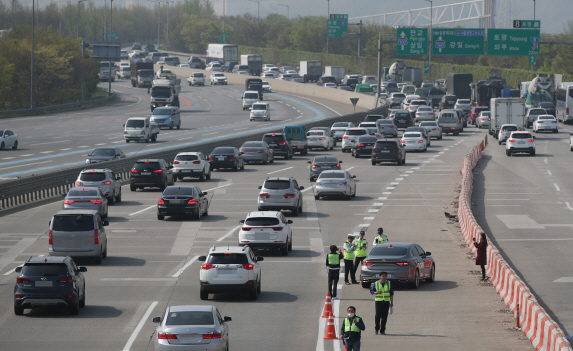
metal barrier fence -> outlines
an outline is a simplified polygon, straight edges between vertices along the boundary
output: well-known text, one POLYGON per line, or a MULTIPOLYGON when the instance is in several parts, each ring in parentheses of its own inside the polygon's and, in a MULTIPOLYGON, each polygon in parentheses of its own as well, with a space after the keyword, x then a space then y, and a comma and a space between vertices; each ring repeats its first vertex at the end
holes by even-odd
POLYGON ((115 99, 115 93, 111 92, 113 93, 107 97, 80 102, 58 105, 36 108, 28 109, 10 110, 0 111, 0 116, 14 115, 19 116, 28 115, 33 113, 42 112, 73 108, 79 108, 96 104, 100 104, 115 99))
MULTIPOLYGON (((150 153, 146 154, 145 157, 139 156, 128 157, 124 159, 98 163, 97 165, 87 166, 85 165, 67 168, 60 171, 42 174, 4 182, 0 183, 0 210, 16 207, 36 201, 60 196, 68 192, 74 185, 79 173, 86 168, 105 168, 110 169, 124 180, 129 179, 131 170, 135 162, 139 159, 163 159, 168 162, 172 162, 177 153, 189 151, 201 152, 207 155, 216 147, 223 146, 231 146, 239 148, 245 141, 262 140, 263 135, 270 132, 257 132, 224 140, 201 143, 197 145, 170 149, 165 151, 150 153)), ((367 114, 387 115, 389 106, 383 106, 367 112, 360 112, 301 124, 308 128, 323 126, 329 126, 337 122, 352 122, 356 124, 363 121, 367 114)))

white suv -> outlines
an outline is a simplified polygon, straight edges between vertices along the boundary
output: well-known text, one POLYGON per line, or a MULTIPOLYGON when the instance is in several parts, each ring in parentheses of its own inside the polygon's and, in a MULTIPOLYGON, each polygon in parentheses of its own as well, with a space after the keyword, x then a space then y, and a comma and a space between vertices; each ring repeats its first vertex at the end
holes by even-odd
POLYGON ((242 247, 225 245, 219 247, 213 246, 210 250, 208 256, 200 256, 198 260, 204 262, 200 271, 200 296, 201 300, 207 300, 209 293, 220 293, 242 291, 248 293, 250 299, 255 300, 261 291, 261 268, 258 262, 263 261, 264 257, 256 257, 250 247, 246 246, 242 247))
POLYGON ((107 199, 109 204, 112 205, 116 202, 121 202, 121 177, 116 175, 111 169, 83 169, 79 175, 75 183, 76 186, 83 187, 97 187, 104 194, 107 199))
POLYGON ((292 221, 286 219, 282 213, 274 211, 261 211, 259 212, 250 212, 245 220, 240 221, 243 225, 239 233, 239 246, 247 245, 252 248, 273 249, 279 249, 282 255, 288 255, 288 252, 292 250, 292 230, 290 226, 292 221))
POLYGON ((200 86, 204 86, 205 84, 205 77, 203 73, 201 72, 193 72, 191 76, 187 78, 187 79, 189 86, 196 86, 194 85, 200 86))
POLYGON ((342 152, 350 152, 350 151, 355 140, 360 136, 365 135, 369 135, 371 134, 369 129, 367 128, 350 128, 346 129, 345 133, 342 139, 342 152))
POLYGON ((210 162, 206 158, 201 152, 179 152, 176 156, 173 162, 173 173, 180 181, 185 177, 198 177, 202 181, 211 178, 210 162))
POLYGON ((498 136, 498 144, 500 145, 507 140, 510 135, 512 131, 518 131, 518 129, 517 125, 513 124, 503 124, 500 129, 498 136))
POLYGON ((224 73, 215 72, 217 73, 212 73, 210 76, 210 84, 213 85, 221 84, 222 85, 227 85, 227 78, 224 73))
POLYGON ((531 135, 531 133, 527 131, 513 131, 510 135, 506 142, 506 155, 510 156, 515 153, 528 153, 532 156, 535 156, 535 137, 531 135))

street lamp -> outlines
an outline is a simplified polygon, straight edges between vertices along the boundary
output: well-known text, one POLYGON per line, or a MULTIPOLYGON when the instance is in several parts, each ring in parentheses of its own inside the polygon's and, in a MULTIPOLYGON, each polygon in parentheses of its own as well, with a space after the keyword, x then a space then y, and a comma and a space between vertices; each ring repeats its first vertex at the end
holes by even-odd
POLYGON ((78 4, 77 11, 78 12, 77 17, 77 36, 75 37, 79 38, 79 30, 80 14, 80 4, 85 1, 88 1, 86 0, 78 0, 78 4))
MULTIPOLYGON (((330 18, 329 1, 331 0, 327 0, 327 22, 330 18)), ((326 45, 327 55, 329 52, 329 41, 328 34, 327 32, 327 38, 326 45)), ((327 27, 328 29, 328 24, 327 27)))
POLYGON ((158 39, 157 50, 159 50, 160 42, 160 7, 161 1, 149 0, 148 1, 157 3, 158 7, 158 39))
POLYGON ((533 17, 534 21, 536 17, 535 15, 536 11, 535 12, 536 8, 536 0, 533 0, 534 4, 534 12, 533 10, 534 18, 533 17))
POLYGON ((32 12, 32 30, 31 51, 31 79, 30 100, 30 108, 33 109, 34 107, 33 103, 34 101, 33 93, 34 87, 34 28, 35 30, 34 23, 34 11, 35 5, 34 0, 31 1, 33 1, 32 12))
POLYGON ((258 15, 257 17, 259 21, 260 19, 260 1, 254 0, 249 0, 249 1, 258 3, 257 4, 257 11, 258 15))
POLYGON ((290 10, 288 5, 278 4, 276 5, 281 6, 288 8, 287 9, 287 19, 290 19, 290 10))
POLYGON ((425 0, 429 2, 430 2, 431 7, 430 8, 430 45, 428 55, 429 53, 429 63, 431 63, 432 51, 432 36, 433 18, 433 0, 425 0))

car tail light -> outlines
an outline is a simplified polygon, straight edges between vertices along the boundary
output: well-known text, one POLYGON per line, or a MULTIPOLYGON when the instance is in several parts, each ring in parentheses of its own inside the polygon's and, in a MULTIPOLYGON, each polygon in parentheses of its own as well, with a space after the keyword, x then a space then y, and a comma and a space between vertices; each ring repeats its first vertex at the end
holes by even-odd
POLYGON ((482 121, 486 120, 486 118, 482 117, 481 119, 482 121))
POLYGON ((249 231, 253 228, 249 227, 242 227, 242 230, 245 231, 249 231))
POLYGON ((213 160, 212 156, 209 156, 209 160, 212 161, 213 161, 213 160))
POLYGON ((567 107, 566 110, 566 114, 569 115, 569 107, 567 107))
POLYGON ((68 278, 63 278, 58 280, 58 282, 63 283, 73 283, 74 279, 74 277, 66 277, 68 278))
POLYGON ((157 169, 159 170, 155 170, 154 173, 161 173, 164 171, 161 169, 157 169))
POLYGON ((526 141, 530 142, 534 142, 534 139, 529 139, 526 141))
POLYGON ((295 194, 287 193, 288 194, 284 194, 284 198, 294 198, 295 196, 295 194))
POLYGON ((363 261, 362 263, 362 267, 363 266, 369 267, 372 266, 373 263, 369 261, 363 261))
POLYGON ((335 167, 340 167, 340 164, 336 164, 335 167))
POLYGON ((98 229, 95 229, 94 232, 94 244, 99 244, 99 233, 98 229))
POLYGON ((132 168, 131 173, 139 173, 139 171, 134 169, 133 170, 132 168))
POLYGON ((178 164, 181 162, 177 161, 173 161, 173 164, 178 164))
POLYGON ((325 138, 320 138, 320 140, 325 140, 325 138))
POLYGON ((409 123, 412 123, 413 121, 410 117, 409 123))
POLYGON ((280 142, 279 145, 285 145, 288 143, 284 142, 280 142))
POLYGON ((343 136, 344 139, 348 139, 348 136, 346 135, 343 136))
POLYGON ((202 162, 199 160, 195 160, 197 161, 193 161, 193 164, 199 164, 202 162))
POLYGON ((92 202, 94 204, 101 204, 102 201, 100 200, 90 200, 90 202, 92 202))
POLYGON ((404 144, 407 142, 405 140, 401 140, 401 143, 404 144))
POLYGON ((439 131, 439 128, 435 128, 434 130, 439 131))
POLYGON ((49 233, 49 245, 53 245, 53 236, 52 234, 53 232, 50 228, 49 233))
POLYGON ((424 141, 423 140, 419 140, 419 143, 423 143, 424 141))
POLYGON ((158 339, 168 339, 172 340, 177 339, 177 336, 174 334, 162 333, 158 333, 158 339))
POLYGON ((359 144, 356 146, 360 147, 364 147, 364 144, 359 144))
POLYGON ((73 200, 64 200, 64 205, 69 205, 73 203, 75 201, 73 200))
POLYGON ((283 229, 283 227, 272 227, 270 228, 274 231, 282 231, 283 229))
POLYGON ((510 139, 507 141, 511 142, 515 142, 517 140, 513 139, 510 139))
POLYGON ((203 334, 203 339, 219 339, 223 336, 222 335, 221 333, 209 333, 207 334, 203 334))
POLYGON ((452 127, 453 130, 457 128, 456 127, 452 127))
POLYGON ((158 201, 158 205, 165 205, 165 201, 163 199, 159 199, 158 201))
POLYGON ((407 262, 398 262, 394 264, 397 264, 395 265, 402 266, 407 266, 411 265, 407 262))
POLYGON ((78 186, 83 186, 83 182, 79 181, 77 181, 74 183, 78 186))
POLYGON ((196 204, 196 200, 194 199, 190 199, 187 204, 196 204))
POLYGON ((28 283, 32 282, 30 280, 25 278, 17 277, 17 282, 18 284, 23 283, 28 283))
POLYGON ((110 185, 111 183, 111 181, 105 181, 100 184, 102 185, 110 185))
POLYGON ((314 164, 313 163, 311 167, 315 168, 319 167, 317 168, 320 168, 320 166, 314 164))
POLYGON ((416 112, 417 117, 418 116, 422 114, 420 112, 416 112))
POLYGON ((248 270, 252 270, 254 269, 254 265, 249 263, 247 264, 243 264, 242 267, 243 269, 248 270))
POLYGON ((381 149, 377 148, 373 148, 373 151, 378 151, 381 149))
POLYGON ((427 114, 431 115, 435 115, 434 114, 433 112, 431 112, 427 114))
POLYGON ((202 270, 208 270, 214 267, 213 266, 213 265, 209 263, 206 263, 202 265, 202 270))
POLYGON ((270 198, 270 195, 267 193, 261 193, 259 196, 262 198, 270 198))
POLYGON ((397 152, 400 150, 397 148, 392 148, 391 151, 397 152))

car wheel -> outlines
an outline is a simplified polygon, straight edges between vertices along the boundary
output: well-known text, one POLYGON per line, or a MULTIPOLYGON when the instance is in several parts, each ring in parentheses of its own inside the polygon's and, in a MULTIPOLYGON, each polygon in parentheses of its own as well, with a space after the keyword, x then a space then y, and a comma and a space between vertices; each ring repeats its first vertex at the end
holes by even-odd
POLYGON ((179 175, 178 177, 177 175, 177 177, 179 181, 183 180, 184 177, 179 175))
POLYGON ((232 168, 233 171, 237 171, 238 170, 238 166, 236 165, 235 164, 232 168))
POLYGON ((133 192, 137 191, 136 190, 136 186, 132 184, 130 184, 130 190, 133 192))
POLYGON ((79 306, 80 308, 84 308, 86 303, 85 289, 85 285, 84 287, 84 294, 83 298, 79 301, 79 306))
POLYGON ((298 207, 295 207, 291 209, 291 212, 293 216, 298 216, 299 210, 298 212, 298 207))
POLYGON ((208 300, 208 295, 210 294, 206 291, 200 291, 200 299, 203 300, 208 300))
POLYGON ((334 146, 334 143, 330 148, 330 150, 333 150, 334 146))
POLYGON ((511 156, 511 155, 510 151, 506 149, 506 156, 511 156))
POLYGON ((242 166, 239 168, 242 170, 246 169, 245 168, 245 163, 243 162, 242 166))
POLYGON ((531 157, 532 156, 535 156, 535 150, 534 150, 530 152, 531 157))
POLYGON ((252 300, 256 300, 258 296, 257 292, 257 288, 254 289, 250 291, 249 292, 249 299, 252 300))
POLYGON ((14 306, 14 311, 15 315, 23 315, 24 311, 24 308, 20 306, 14 306))
POLYGON ((122 192, 121 189, 118 195, 115 200, 115 201, 119 203, 120 202, 122 201, 122 192))
POLYGON ((159 188, 162 193, 165 189, 166 187, 166 184, 164 183, 162 184, 161 184, 159 188))
POLYGON ((106 258, 107 256, 107 243, 106 241, 106 246, 102 254, 102 258, 106 258))
POLYGON ((410 287, 413 289, 418 289, 419 287, 420 279, 419 274, 419 270, 417 269, 416 268, 414 280, 410 283, 410 287))
POLYGON ((180 129, 181 127, 181 121, 179 121, 177 127, 177 129, 180 129))
POLYGON ((208 216, 209 215, 208 210, 208 204, 207 207, 203 213, 203 216, 208 216))
POLYGON ((115 202, 115 197, 113 194, 108 200, 108 204, 111 205, 113 205, 115 202))
POLYGON ((262 283, 259 279, 259 282, 257 288, 257 294, 260 294, 262 289, 262 283))
POLYGON ((362 281, 364 282, 361 282, 362 287, 366 289, 370 289, 371 287, 371 283, 367 281, 366 282, 362 281))
POLYGON ((280 250, 281 254, 281 255, 286 256, 288 255, 288 243, 285 243, 283 247, 282 246, 280 250))
POLYGON ((101 254, 94 258, 94 263, 98 265, 100 265, 102 262, 102 254, 104 253, 101 254))
POLYGON ((356 158, 360 158, 359 154, 357 153, 355 153, 354 156, 356 158))
POLYGON ((503 143, 500 141, 498 141, 498 144, 501 145, 503 143))
POLYGON ((320 196, 318 195, 316 195, 314 196, 315 200, 319 200, 320 198, 320 196))
POLYGON ((149 135, 145 140, 145 143, 149 143, 151 138, 150 137, 149 135))
POLYGON ((0 145, 0 150, 4 150, 5 148, 5 144, 3 141, 0 145))
POLYGON ((206 174, 206 179, 209 180, 211 179, 211 171, 208 171, 210 172, 206 174))
POLYGON ((288 244, 288 250, 289 252, 292 251, 292 237, 288 244))
POLYGON ((372 166, 376 166, 378 164, 376 162, 372 161, 371 164, 372 166))
POLYGON ((163 215, 157 214, 157 219, 160 220, 164 220, 165 218, 165 216, 163 215))
POLYGON ((431 271, 429 277, 427 278, 427 282, 431 283, 435 282, 435 265, 432 264, 431 271))
MULTIPOLYGON (((16 150, 18 146, 18 141, 16 140, 12 148, 12 149, 16 150)), ((556 130, 555 132, 557 132, 556 130)))
POLYGON ((440 136, 439 135, 438 140, 442 140, 442 136, 440 136))
POLYGON ((200 181, 204 181, 205 179, 205 174, 204 169, 203 171, 200 176, 200 178, 199 176, 200 181))
POLYGON ((194 219, 197 220, 201 220, 202 216, 202 214, 200 210, 200 208, 198 209, 196 214, 194 214, 194 219))
POLYGON ((351 200, 352 196, 353 195, 346 195, 345 198, 347 200, 351 200))

